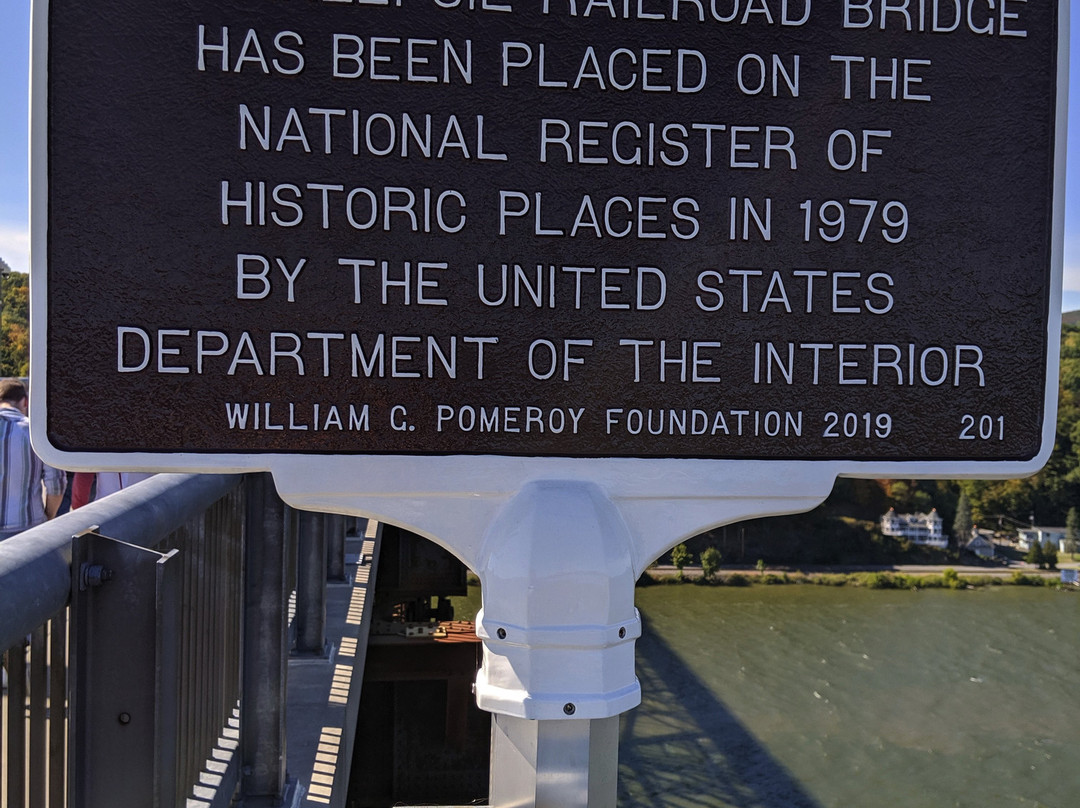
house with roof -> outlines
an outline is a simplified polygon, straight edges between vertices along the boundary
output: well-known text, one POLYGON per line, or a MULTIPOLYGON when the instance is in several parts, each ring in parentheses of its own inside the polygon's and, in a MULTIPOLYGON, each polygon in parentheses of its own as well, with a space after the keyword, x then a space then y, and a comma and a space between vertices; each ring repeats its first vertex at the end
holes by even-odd
POLYGON ((991 536, 984 532, 980 532, 976 526, 973 530, 973 537, 964 546, 965 549, 979 557, 985 559, 993 559, 997 553, 991 536))
POLYGON ((881 517, 881 531, 885 535, 907 540, 914 544, 944 548, 948 547, 948 537, 943 533, 942 520, 935 508, 928 513, 901 514, 890 508, 888 512, 881 517))
POLYGON ((1047 527, 1033 526, 1029 528, 1021 528, 1017 530, 1018 536, 1018 545, 1021 550, 1029 551, 1037 541, 1044 546, 1056 549, 1060 554, 1069 552, 1066 542, 1067 529, 1063 527, 1047 527))

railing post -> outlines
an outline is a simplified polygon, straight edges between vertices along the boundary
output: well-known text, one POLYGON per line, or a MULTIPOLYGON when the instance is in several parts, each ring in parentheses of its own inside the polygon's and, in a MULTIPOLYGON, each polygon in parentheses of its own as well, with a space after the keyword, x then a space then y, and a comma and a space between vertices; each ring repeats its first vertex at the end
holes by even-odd
POLYGON ((326 514, 325 519, 325 524, 327 547, 327 580, 334 582, 343 582, 347 581, 345 555, 346 535, 345 516, 338 514, 326 514))
POLYGON ((290 787, 286 770, 286 726, 285 703, 288 650, 287 568, 285 529, 285 506, 276 495, 269 474, 251 474, 247 480, 244 555, 244 628, 240 742, 241 764, 241 804, 246 808, 283 805, 290 787))
POLYGON ((113 808, 118 805, 158 806, 171 805, 176 791, 177 766, 178 672, 181 566, 174 551, 163 554, 88 532, 75 538, 73 549, 71 685, 69 695, 73 719, 70 759, 70 792, 73 808, 113 808))
POLYGON ((324 515, 302 510, 300 517, 297 568, 296 626, 297 632, 295 654, 299 656, 320 657, 327 655, 326 636, 327 547, 324 515))
POLYGON ((31 806, 44 806, 46 801, 48 773, 48 751, 46 726, 47 692, 47 624, 42 624, 31 634, 30 661, 30 679, 32 683, 30 695, 30 716, 29 793, 31 806))
MULTIPOLYGON (((49 804, 50 808, 62 808, 68 804, 66 797, 66 772, 65 760, 66 742, 65 733, 67 718, 65 712, 59 709, 51 709, 49 716, 49 804)), ((51 694, 60 694, 66 691, 68 676, 67 668, 68 654, 68 623, 66 610, 62 610, 51 620, 50 639, 50 661, 49 686, 51 694)))
POLYGON ((6 657, 8 676, 8 703, 6 716, 8 747, 5 751, 10 772, 5 793, 0 793, 0 803, 13 806, 23 806, 26 795, 26 782, 22 774, 26 765, 27 745, 25 727, 25 706, 27 691, 26 666, 27 658, 27 647, 24 639, 20 639, 19 643, 7 650, 6 657))

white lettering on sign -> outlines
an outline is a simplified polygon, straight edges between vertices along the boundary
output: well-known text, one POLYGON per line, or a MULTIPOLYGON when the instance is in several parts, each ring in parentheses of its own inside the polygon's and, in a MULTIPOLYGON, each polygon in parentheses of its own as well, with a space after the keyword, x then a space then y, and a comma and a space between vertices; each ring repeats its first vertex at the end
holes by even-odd
MULTIPOLYGON (((236 299, 248 299, 260 300, 270 296, 272 284, 270 279, 271 269, 271 262, 268 257, 256 254, 238 254, 236 258, 237 280, 236 299)), ((273 261, 276 269, 280 270, 287 284, 286 294, 288 302, 292 303, 296 301, 294 283, 308 260, 302 257, 292 268, 281 257, 275 257, 273 261)))
POLYGON ((754 344, 754 384, 811 384, 834 383, 840 385, 863 385, 899 387, 916 385, 929 387, 970 385, 986 387, 986 377, 983 369, 984 353, 980 346, 967 344, 962 345, 921 347, 911 343, 904 345, 885 343, 834 343, 818 342, 788 343, 758 342, 754 344))
POLYGON ((290 402, 284 407, 268 402, 226 402, 225 407, 228 430, 276 431, 280 430, 299 431, 370 431, 370 406, 366 404, 348 404, 302 403, 290 402))
POLYGON ((871 100, 881 99, 932 102, 932 96, 918 91, 925 78, 921 71, 931 66, 931 59, 879 59, 875 57, 832 55, 831 61, 842 65, 844 100, 851 100, 853 96, 853 85, 866 89, 867 97, 871 100))
POLYGON ((803 433, 803 411, 790 411, 735 409, 726 410, 682 409, 638 409, 608 408, 605 413, 605 432, 610 435, 621 432, 632 435, 722 436, 727 437, 801 437, 803 433))
POLYGON ((562 72, 552 69, 546 44, 540 43, 534 46, 524 42, 502 42, 502 87, 515 86, 520 72, 537 87, 578 90, 584 87, 594 90, 623 92, 637 90, 645 92, 696 94, 705 87, 708 73, 706 57, 701 51, 690 49, 633 49, 621 46, 610 50, 589 46, 582 52, 576 71, 562 72))
POLYGON ((458 233, 466 226, 466 198, 462 192, 451 189, 436 191, 428 187, 415 189, 401 186, 385 186, 378 188, 359 186, 347 189, 343 184, 325 183, 306 183, 303 187, 290 183, 271 185, 264 181, 245 181, 237 188, 227 180, 221 180, 220 224, 226 225, 297 227, 313 216, 323 230, 343 226, 357 231, 380 230, 387 232, 394 230, 428 233, 458 233))
POLYGON ((449 40, 415 39, 375 36, 364 38, 350 34, 334 34, 332 40, 333 78, 338 79, 361 79, 412 83, 473 84, 473 44, 471 39, 456 43, 449 40))
POLYGON ((264 105, 260 108, 241 103, 238 108, 239 128, 239 148, 282 153, 343 153, 379 157, 474 160, 503 162, 509 159, 504 152, 490 150, 490 138, 485 133, 485 116, 436 115, 405 112, 392 114, 349 108, 309 107, 305 109, 283 108, 264 105))
POLYGON ((240 36, 234 31, 231 41, 229 28, 225 25, 218 30, 209 30, 203 25, 198 25, 197 70, 202 71, 214 70, 215 56, 220 71, 237 73, 257 71, 265 74, 296 75, 302 72, 306 64, 301 48, 305 44, 300 34, 293 31, 280 32, 273 35, 260 34, 254 29, 249 29, 240 36), (263 45, 264 41, 272 44, 263 45))
POLYGON ((619 341, 620 346, 631 348, 633 353, 633 382, 638 383, 644 380, 666 382, 718 383, 724 380, 715 374, 714 365, 717 351, 723 347, 721 342, 707 341, 703 342, 682 340, 647 340, 623 339, 619 341))
MULTIPOLYGON (((139 373, 148 371, 152 358, 157 358, 156 373, 222 373, 228 376, 238 375, 273 376, 343 375, 353 378, 459 378, 459 373, 478 380, 484 379, 485 348, 499 344, 499 337, 452 335, 448 336, 398 335, 310 331, 303 333, 271 331, 264 335, 242 331, 235 337, 220 329, 146 329, 134 326, 117 326, 117 373, 139 373)), ((568 363, 579 363, 572 357, 568 363)))
POLYGON ((1020 26, 1021 9, 1029 0, 843 0, 843 28, 852 29, 875 28, 883 31, 897 29, 909 32, 938 33, 969 32, 976 35, 1010 37, 1027 37, 1028 31, 1020 26))
POLYGON ((436 408, 436 432, 457 431, 467 433, 559 434, 578 434, 584 408, 566 408, 560 407, 548 409, 527 405, 485 406, 439 404, 436 408))
POLYGON ((674 239, 691 240, 701 232, 701 222, 698 216, 701 206, 693 197, 672 198, 660 196, 613 196, 606 199, 593 199, 592 195, 583 195, 572 218, 555 219, 551 214, 545 214, 543 192, 537 190, 531 194, 518 190, 499 190, 499 236, 522 233, 548 237, 556 236, 573 238, 581 236, 600 238, 674 239))
POLYGON ((733 125, 705 122, 680 123, 585 121, 571 122, 561 119, 545 118, 540 121, 539 159, 541 163, 615 164, 631 166, 677 166, 691 165, 704 168, 722 167, 734 169, 796 169, 795 134, 791 128, 783 126, 733 125))
POLYGON ((705 0, 625 0, 617 3, 610 0, 542 0, 543 14, 562 14, 570 17, 651 20, 681 20, 746 25, 754 23, 789 26, 802 26, 810 19, 812 0, 730 0, 724 3, 705 0))
POLYGON ((771 270, 761 268, 732 268, 703 270, 697 277, 698 294, 694 297, 697 307, 706 312, 719 311, 725 304, 725 289, 729 297, 734 295, 742 312, 787 313, 800 312, 806 314, 824 310, 833 314, 888 314, 896 303, 891 289, 897 284, 888 273, 875 272, 865 276, 860 272, 843 272, 821 269, 771 270))
POLYGON ((624 310, 651 311, 661 308, 667 299, 668 282, 666 274, 657 267, 598 267, 508 264, 502 263, 499 269, 487 269, 484 264, 477 265, 477 290, 480 301, 487 307, 540 308, 570 307, 576 310, 597 307, 602 310, 624 310))

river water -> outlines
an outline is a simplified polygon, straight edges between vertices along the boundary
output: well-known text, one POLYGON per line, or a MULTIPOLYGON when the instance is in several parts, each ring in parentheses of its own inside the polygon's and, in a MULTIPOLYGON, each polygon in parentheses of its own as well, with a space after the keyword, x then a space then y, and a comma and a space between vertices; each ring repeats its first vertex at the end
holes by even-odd
POLYGON ((802 585, 739 588, 684 585, 641 588, 636 597, 646 628, 637 645, 637 665, 643 691, 643 705, 624 716, 620 744, 619 808, 992 808, 1016 806, 1074 808, 1080 805, 1080 595, 1008 585, 973 591, 887 591, 802 585))

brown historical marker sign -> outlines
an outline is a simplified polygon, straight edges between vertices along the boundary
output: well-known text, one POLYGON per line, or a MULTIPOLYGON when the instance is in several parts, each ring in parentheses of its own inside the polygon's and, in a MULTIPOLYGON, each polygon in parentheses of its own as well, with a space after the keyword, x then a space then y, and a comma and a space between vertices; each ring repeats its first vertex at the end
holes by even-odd
POLYGON ((1061 241, 1063 64, 1058 49, 1068 3, 972 0, 440 0, 142 3, 52 1, 35 6, 35 384, 46 390, 36 434, 58 452, 122 464, 125 453, 202 455, 204 467, 274 453, 816 460, 958 464, 1040 462, 1052 444, 1061 241))

